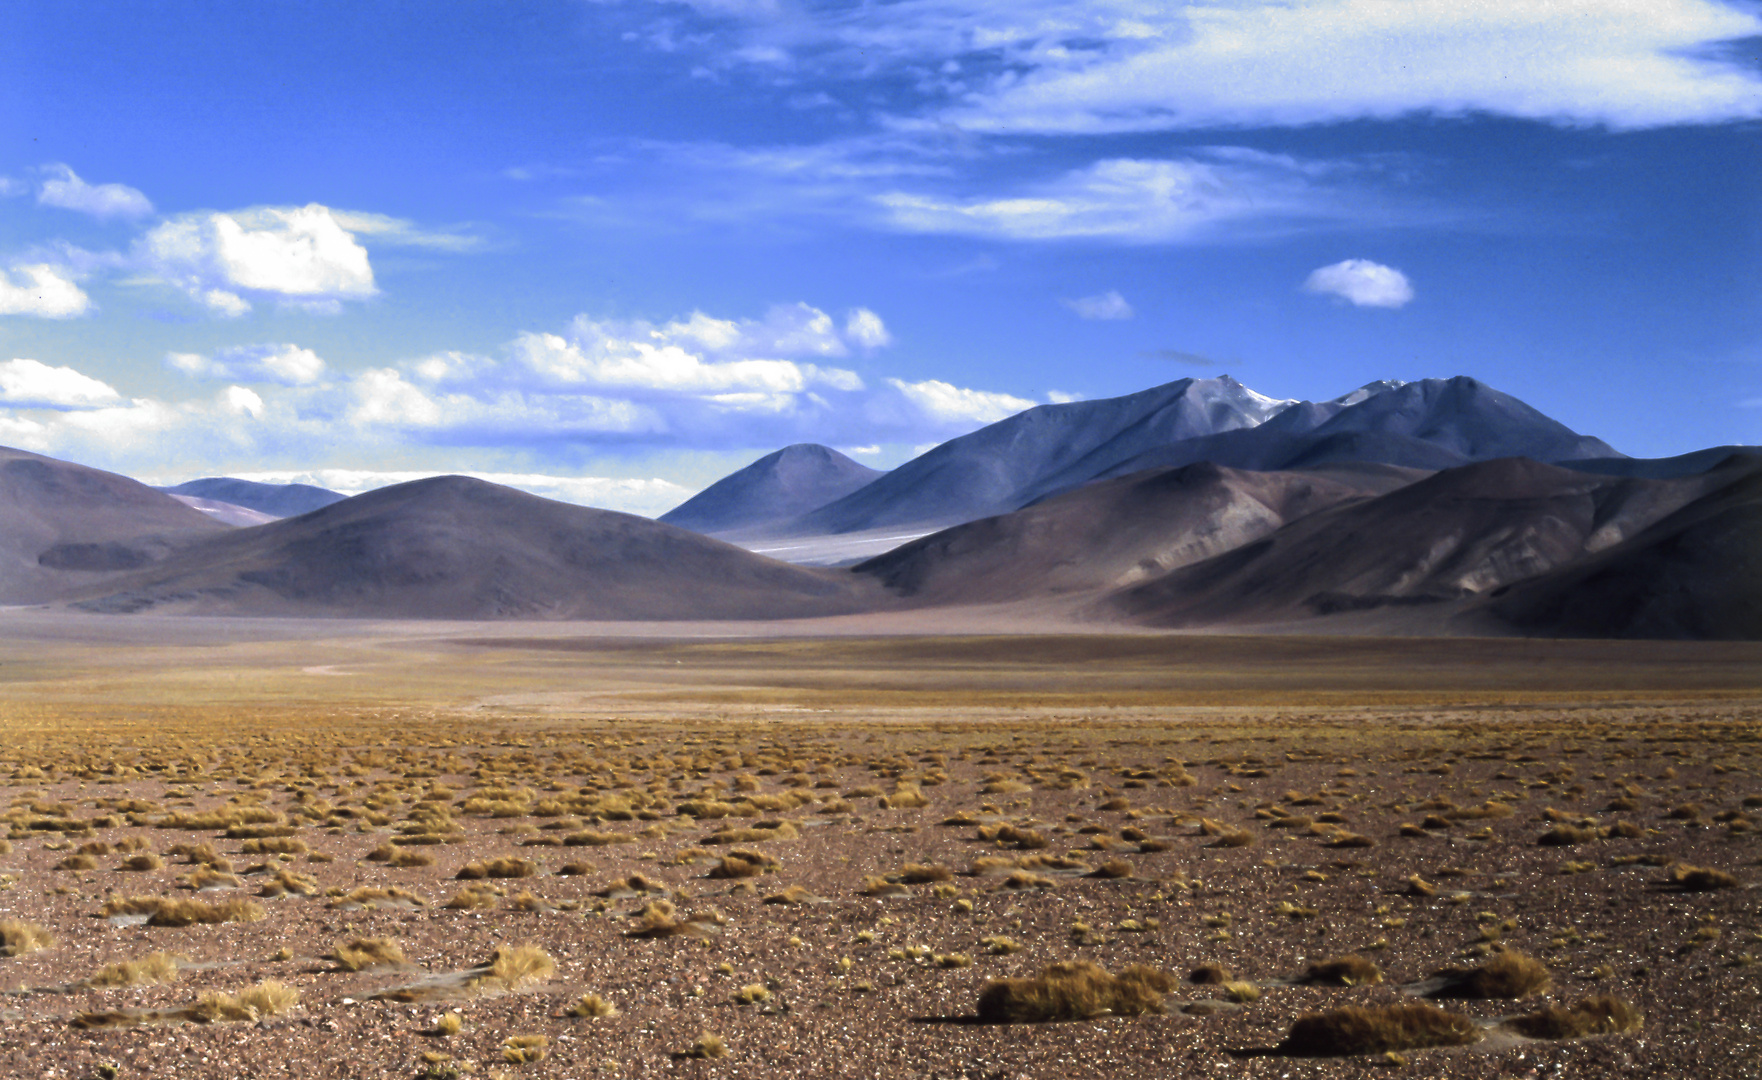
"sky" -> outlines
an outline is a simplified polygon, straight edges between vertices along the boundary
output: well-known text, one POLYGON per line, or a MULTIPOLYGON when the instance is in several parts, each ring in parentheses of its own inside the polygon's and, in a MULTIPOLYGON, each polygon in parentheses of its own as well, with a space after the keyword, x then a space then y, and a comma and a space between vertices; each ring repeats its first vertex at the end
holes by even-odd
POLYGON ((1762 440, 1762 3, 1712 0, 1085 0, 375 2, 152 3, 14 0, 0 10, 0 443, 165 483, 212 475, 317 483, 350 493, 433 473, 464 472, 570 501, 655 516, 755 457, 795 441, 824 442, 878 469, 1034 404, 1115 396, 1178 379, 1229 374, 1268 396, 1322 401, 1374 380, 1472 375, 1635 457, 1762 440))

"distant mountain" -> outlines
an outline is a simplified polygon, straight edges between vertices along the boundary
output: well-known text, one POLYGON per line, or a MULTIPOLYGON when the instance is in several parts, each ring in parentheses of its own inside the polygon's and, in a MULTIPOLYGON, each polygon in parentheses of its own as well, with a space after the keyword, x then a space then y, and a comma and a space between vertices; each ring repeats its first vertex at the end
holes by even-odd
POLYGON ((211 519, 235 527, 250 527, 281 519, 275 516, 230 503, 188 495, 172 494, 172 498, 202 513, 211 519))
POLYGON ((1016 509, 1035 496, 1043 479, 1086 459, 1096 471, 1155 446, 1229 430, 1255 426, 1292 403, 1261 396, 1226 375, 1212 379, 1184 379, 1124 397, 1036 407, 944 443, 856 491, 788 523, 789 534, 844 533, 893 526, 951 525, 1016 509))
POLYGON ((1762 454, 1728 455, 1721 466, 1703 475, 1711 490, 1623 542, 1576 564, 1522 582, 1496 593, 1488 609, 1524 633, 1560 636, 1762 640, 1762 454))
POLYGON ((232 478, 203 478, 159 489, 169 494, 190 496, 232 504, 278 518, 292 517, 331 505, 348 497, 339 493, 306 484, 270 484, 232 478))
POLYGON ((1666 479, 1698 475, 1726 463, 1734 456, 1762 456, 1762 446, 1727 445, 1699 450, 1668 458, 1595 458, 1561 463, 1575 470, 1606 475, 1666 479))
POLYGON ((1298 403, 1254 427, 1155 446, 1100 467, 1087 459, 1047 477, 1029 491, 1047 494, 1153 467, 1168 467, 1208 461, 1233 468, 1272 471, 1306 468, 1349 461, 1373 462, 1435 471, 1502 457, 1525 457, 1545 463, 1594 458, 1614 462, 1626 461, 1602 440, 1582 436, 1517 399, 1466 376, 1404 383, 1389 381, 1372 384, 1327 403, 1298 403))
POLYGON ((1261 539, 1287 523, 1334 506, 1380 495, 1425 477, 1425 472, 1375 465, 1302 472, 1246 472, 1200 463, 1173 469, 1149 470, 1084 486, 1018 511, 959 525, 915 541, 852 568, 879 581, 891 591, 920 605, 1005 602, 1107 591, 1133 585, 1261 539))
POLYGON ((844 613, 876 604, 880 591, 849 574, 800 568, 756 556, 742 549, 646 518, 560 503, 478 480, 449 475, 374 490, 310 513, 250 529, 226 531, 144 570, 88 592, 79 606, 94 611, 121 612, 157 609, 204 614, 331 616, 393 618, 766 619, 844 613))
POLYGON ((0 602, 11 604, 43 602, 116 572, 147 566, 168 556, 174 549, 206 535, 228 531, 227 527, 162 493, 123 476, 14 449, 0 448, 0 602))
POLYGON ((658 519, 662 522, 706 534, 724 533, 754 527, 807 513, 848 494, 884 475, 883 471, 871 469, 824 445, 807 443, 792 445, 770 454, 720 480, 658 519))
POLYGON ((1521 459, 1501 459, 1445 471, 1372 500, 1333 507, 1295 521, 1264 538, 1114 595, 1102 606, 1149 625, 1184 626, 1283 621, 1344 612, 1420 606, 1487 595, 1500 588, 1553 572, 1614 546, 1706 495, 1720 480, 1706 477, 1669 481, 1600 477, 1521 459))

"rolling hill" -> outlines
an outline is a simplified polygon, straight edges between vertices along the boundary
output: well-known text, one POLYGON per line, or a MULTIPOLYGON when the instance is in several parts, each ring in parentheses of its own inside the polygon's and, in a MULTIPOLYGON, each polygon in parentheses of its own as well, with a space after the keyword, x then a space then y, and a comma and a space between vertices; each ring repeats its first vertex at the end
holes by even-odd
POLYGON ((875 605, 880 591, 847 574, 792 567, 691 532, 635 516, 560 503, 478 480, 449 475, 371 491, 299 517, 211 537, 151 567, 84 593, 79 606, 89 611, 126 612, 151 609, 208 614, 341 616, 389 618, 763 619, 844 613, 875 605))
POLYGON ((147 566, 201 537, 229 531, 229 527, 165 494, 123 476, 19 450, 0 447, 0 603, 26 604, 50 601, 111 574, 147 566))

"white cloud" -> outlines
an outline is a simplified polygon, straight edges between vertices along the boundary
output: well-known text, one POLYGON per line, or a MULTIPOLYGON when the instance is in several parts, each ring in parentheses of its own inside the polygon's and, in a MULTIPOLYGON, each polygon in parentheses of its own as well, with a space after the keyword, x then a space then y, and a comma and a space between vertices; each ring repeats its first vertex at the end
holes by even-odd
POLYGON ((725 320, 695 312, 687 318, 657 325, 641 321, 601 321, 579 316, 564 334, 522 332, 510 348, 511 360, 547 386, 713 396, 728 407, 774 407, 774 396, 801 394, 816 386, 843 391, 861 390, 861 378, 849 370, 801 362, 788 357, 845 355, 849 350, 827 313, 800 303, 773 307, 764 320, 725 320))
POLYGON ((255 419, 260 419, 264 416, 265 407, 261 396, 247 388, 235 385, 224 389, 217 399, 225 410, 236 415, 247 415, 255 419))
POLYGON ((121 400, 118 392, 110 385, 65 366, 53 367, 32 359, 15 358, 0 364, 0 403, 13 408, 83 409, 103 406, 121 400))
POLYGON ((962 388, 940 380, 926 380, 914 383, 890 377, 886 382, 924 416, 937 424, 968 425, 975 426, 995 422, 1034 406, 1036 402, 1007 394, 962 388))
POLYGON ((1450 116, 1485 113, 1573 125, 1600 124, 1623 128, 1718 122, 1762 116, 1762 81, 1754 70, 1709 53, 1716 43, 1762 34, 1762 21, 1752 12, 1712 0, 1508 0, 1470 5, 1454 0, 1331 0, 1297 4, 1265 1, 1234 4, 1106 4, 1119 21, 1098 48, 1058 49, 1043 39, 1021 49, 1031 70, 1017 77, 1003 77, 946 111, 941 119, 979 130, 1088 133, 1247 125, 1297 125, 1425 113, 1450 116))
POLYGON ((39 204, 83 212, 100 218, 115 217, 139 217, 153 213, 153 206, 144 194, 136 189, 117 183, 90 185, 80 178, 65 163, 44 166, 45 179, 40 186, 37 199, 39 204))
POLYGON ((167 366, 193 377, 215 380, 276 383, 289 386, 314 383, 324 376, 327 365, 314 351, 289 343, 267 343, 239 346, 221 350, 211 357, 188 353, 169 353, 166 358, 167 366))
POLYGON ((1062 299, 1061 303, 1082 318, 1088 320, 1130 320, 1136 312, 1116 289, 1097 295, 1072 299, 1062 299))
POLYGON ((1400 270, 1363 259, 1349 259, 1317 269, 1310 274, 1303 285, 1303 290, 1315 294, 1336 296, 1358 307, 1401 308, 1413 299, 1414 291, 1407 277, 1400 270))
POLYGON ((913 232, 962 234, 1013 240, 1102 239, 1125 243, 1154 243, 1209 240, 1228 225, 1238 234, 1288 223, 1350 217, 1342 198, 1316 180, 1330 166, 1257 153, 1213 152, 1214 159, 1107 159, 1009 196, 963 199, 895 191, 877 198, 892 227, 913 232))
POLYGON ((343 210, 332 208, 328 213, 341 228, 354 235, 371 237, 376 244, 418 247, 455 252, 469 251, 479 248, 482 242, 479 238, 454 229, 438 229, 426 228, 408 220, 372 212, 343 210))
POLYGON ((322 312, 338 311, 342 300, 369 298, 377 293, 366 249, 320 204, 301 207, 269 207, 231 213, 185 215, 157 225, 137 244, 137 258, 144 267, 221 315, 235 316, 250 310, 250 297, 268 298, 322 312))
POLYGON ((1482 113, 1562 124, 1636 128, 1742 120, 1762 116, 1762 79, 1744 57, 1720 52, 1722 44, 1762 34, 1762 20, 1752 6, 1709 0, 1506 0, 1474 4, 1453 0, 1238 0, 1229 3, 1134 0, 898 0, 894 3, 795 10, 787 20, 757 17, 732 45, 715 33, 685 40, 706 41, 719 68, 748 64, 762 73, 777 65, 779 48, 833 80, 908 80, 920 95, 917 121, 988 132, 1092 133, 1323 123, 1424 114, 1455 116, 1482 113))
POLYGON ((45 264, 15 266, 10 273, 0 269, 0 315, 22 314, 48 318, 68 318, 84 314, 90 307, 90 299, 65 270, 45 264))
POLYGON ((845 338, 863 349, 874 349, 891 344, 892 338, 880 316, 866 308, 858 308, 849 313, 844 332, 845 338))

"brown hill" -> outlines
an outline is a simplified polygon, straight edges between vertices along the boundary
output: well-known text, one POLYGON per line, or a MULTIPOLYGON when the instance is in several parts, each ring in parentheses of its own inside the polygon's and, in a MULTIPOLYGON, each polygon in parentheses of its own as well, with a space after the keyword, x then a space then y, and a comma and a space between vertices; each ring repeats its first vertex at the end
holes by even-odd
POLYGON ((117 572, 145 567, 166 557, 176 548, 202 536, 228 531, 228 527, 166 495, 126 477, 16 449, 0 448, 0 603, 23 604, 43 602, 93 584, 117 572))
POLYGON ((79 607, 120 613, 151 608, 207 614, 280 615, 406 618, 764 619, 848 612, 880 598, 880 591, 850 575, 792 567, 708 538, 636 516, 560 503, 478 480, 452 476, 426 479, 373 491, 295 518, 219 535, 87 595, 79 607))
POLYGON ((1379 464, 1295 472, 1246 472, 1203 463, 1178 468, 1154 469, 1081 487, 1017 511, 945 529, 860 564, 853 569, 919 605, 1002 602, 1118 588, 1142 582, 1265 537, 1288 522, 1336 505, 1383 494, 1428 474, 1379 464))
POLYGON ((1149 625, 1182 626, 1285 621, 1349 611, 1434 605, 1430 611, 1415 611, 1409 631, 1438 631, 1457 602, 1557 570, 1618 544, 1722 485, 1713 474, 1671 481, 1595 476, 1513 457, 1449 470, 1372 500, 1338 506, 1304 517, 1264 538, 1111 597, 1096 609, 1149 625))
POLYGON ((1762 456, 1733 457, 1711 474, 1719 486, 1629 539, 1583 562, 1505 589, 1488 605, 1492 612, 1524 633, 1556 636, 1762 640, 1762 456))

